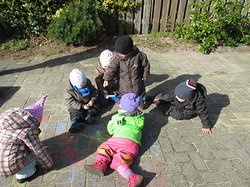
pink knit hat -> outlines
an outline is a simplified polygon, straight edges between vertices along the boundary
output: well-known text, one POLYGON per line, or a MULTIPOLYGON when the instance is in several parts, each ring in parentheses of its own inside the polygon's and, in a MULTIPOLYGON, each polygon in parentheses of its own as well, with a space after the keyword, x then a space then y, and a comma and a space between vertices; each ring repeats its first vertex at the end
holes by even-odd
POLYGON ((42 120, 43 112, 44 104, 48 95, 45 95, 43 96, 35 103, 31 105, 26 107, 25 110, 27 110, 40 124, 42 120))

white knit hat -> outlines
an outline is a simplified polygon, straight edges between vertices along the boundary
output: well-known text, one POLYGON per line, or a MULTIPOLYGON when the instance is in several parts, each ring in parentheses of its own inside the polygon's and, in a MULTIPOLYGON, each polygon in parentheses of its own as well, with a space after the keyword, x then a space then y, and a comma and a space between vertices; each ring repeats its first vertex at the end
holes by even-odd
POLYGON ((70 74, 69 77, 70 81, 72 85, 78 87, 78 88, 86 85, 87 80, 85 74, 79 69, 73 69, 70 74))
POLYGON ((112 58, 113 58, 113 53, 109 50, 107 49, 103 51, 100 55, 100 62, 103 68, 107 68, 108 67, 110 63, 112 58))

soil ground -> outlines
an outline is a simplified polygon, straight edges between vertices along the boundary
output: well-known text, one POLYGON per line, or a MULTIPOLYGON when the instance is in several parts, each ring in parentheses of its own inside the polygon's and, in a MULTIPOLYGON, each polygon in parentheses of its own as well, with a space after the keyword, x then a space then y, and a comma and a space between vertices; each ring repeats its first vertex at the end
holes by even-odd
MULTIPOLYGON (((109 36, 104 39, 93 44, 88 45, 84 46, 76 46, 61 44, 50 40, 46 37, 42 36, 43 37, 32 38, 27 41, 27 47, 23 50, 15 51, 7 49, 4 44, 0 44, 0 55, 1 59, 12 59, 16 60, 23 59, 29 59, 35 56, 41 55, 48 56, 60 53, 71 54, 79 53, 90 48, 94 47, 98 47, 107 48, 112 50, 115 42, 116 37, 109 36)), ((160 53, 163 53, 169 51, 185 51, 189 50, 194 51, 198 51, 197 45, 193 43, 189 43, 185 41, 178 40, 173 38, 168 35, 160 34, 162 35, 135 35, 132 37, 135 45, 149 48, 160 53)))

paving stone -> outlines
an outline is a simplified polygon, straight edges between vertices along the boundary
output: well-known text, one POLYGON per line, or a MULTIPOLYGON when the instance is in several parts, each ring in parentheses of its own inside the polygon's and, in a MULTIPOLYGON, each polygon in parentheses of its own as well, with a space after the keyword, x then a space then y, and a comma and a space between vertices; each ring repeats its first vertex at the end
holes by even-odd
POLYGON ((216 142, 213 138, 212 136, 202 136, 202 138, 203 140, 210 150, 218 150, 219 148, 218 144, 216 142))
POLYGON ((233 159, 238 157, 237 153, 237 149, 228 150, 222 149, 218 150, 215 150, 212 152, 213 156, 217 159, 233 159))
POLYGON ((208 169, 204 161, 201 157, 199 153, 197 152, 192 152, 194 153, 189 153, 189 156, 196 169, 196 170, 200 171, 198 170, 206 170, 204 171, 208 170, 208 169))
POLYGON ((216 171, 224 170, 228 170, 233 169, 231 165, 228 161, 229 160, 221 159, 214 159, 216 160, 208 161, 207 160, 206 164, 210 171, 211 170, 218 170, 216 171))
POLYGON ((14 180, 16 180, 12 178, 14 177, 2 178, 1 176, 0 181, 0 186, 5 187, 11 187, 13 179, 14 180))
POLYGON ((250 170, 246 168, 240 159, 231 159, 230 162, 235 170, 236 170, 237 174, 243 179, 246 180, 250 180, 250 170))
POLYGON ((237 171, 231 170, 225 170, 227 171, 223 171, 223 175, 224 173, 232 184, 232 186, 238 186, 247 187, 247 186, 238 175, 236 172, 237 171))
POLYGON ((224 174, 220 171, 200 171, 199 174, 202 178, 203 181, 207 183, 214 183, 225 182, 229 182, 229 181, 226 176, 225 174, 224 174))
POLYGON ((209 149, 206 144, 202 143, 204 144, 197 144, 195 145, 199 153, 200 154, 202 159, 205 160, 212 160, 214 159, 214 155, 213 157, 212 153, 209 149))
MULTIPOLYGON (((215 184, 197 184, 197 187, 217 187, 218 185, 214 183, 215 184)), ((227 184, 228 184, 228 183, 227 182, 227 184)))
POLYGON ((183 173, 185 177, 189 184, 188 186, 192 185, 190 184, 195 185, 201 183, 201 181, 202 181, 200 176, 197 173, 196 169, 192 163, 183 163, 182 169, 183 171, 183 173))
MULTIPOLYGON (((208 88, 208 99, 209 117, 215 124, 212 135, 208 136, 201 134, 202 123, 198 117, 191 120, 178 121, 170 117, 166 118, 155 109, 155 105, 151 105, 145 112, 146 120, 140 153, 131 168, 136 172, 144 176, 143 186, 185 186, 192 187, 197 186, 202 187, 219 186, 250 186, 249 170, 250 166, 249 158, 250 154, 250 125, 250 96, 249 53, 232 52, 214 53, 208 55, 192 52, 170 52, 161 54, 142 48, 147 53, 151 63, 151 77, 155 80, 148 80, 146 89, 149 93, 170 92, 180 81, 191 76, 196 78, 208 88)), ((87 163, 94 163, 96 154, 96 148, 109 137, 106 127, 108 121, 118 108, 115 106, 98 118, 96 125, 86 127, 83 132, 72 135, 67 132, 70 125, 67 107, 64 102, 63 95, 70 71, 74 68, 81 68, 94 83, 93 70, 96 60, 89 54, 83 54, 67 55, 63 54, 46 57, 38 56, 30 60, 24 60, 16 61, 12 60, 0 61, 0 86, 21 87, 9 97, 0 103, 0 112, 9 108, 18 106, 22 107, 32 103, 41 96, 45 94, 49 95, 45 105, 43 121, 40 127, 42 131, 40 136, 52 157, 54 161, 54 168, 49 173, 44 173, 33 181, 18 185, 13 177, 0 180, 0 186, 55 187, 73 187, 84 186, 88 187, 105 186, 115 187, 126 186, 126 181, 115 171, 101 178, 91 175, 84 170, 83 165, 87 163)))
POLYGON ((247 186, 250 186, 250 180, 246 180, 244 181, 247 186))

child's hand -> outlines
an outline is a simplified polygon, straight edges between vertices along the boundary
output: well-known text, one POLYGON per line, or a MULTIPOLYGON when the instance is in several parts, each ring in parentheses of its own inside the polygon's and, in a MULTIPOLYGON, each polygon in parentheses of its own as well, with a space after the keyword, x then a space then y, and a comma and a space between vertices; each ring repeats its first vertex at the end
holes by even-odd
POLYGON ((106 99, 110 98, 109 97, 109 95, 107 94, 103 94, 103 97, 106 99))
POLYGON ((212 132, 210 128, 202 128, 202 133, 205 134, 211 134, 212 132))
POLYGON ((94 105, 94 101, 92 100, 90 100, 88 104, 89 107, 92 107, 94 105))
POLYGON ((87 110, 91 107, 87 104, 83 104, 83 108, 86 110, 87 110))
POLYGON ((109 85, 108 81, 104 81, 103 86, 103 87, 107 87, 109 85))
POLYGON ((154 103, 157 105, 161 102, 160 101, 159 99, 154 99, 153 102, 154 103))

